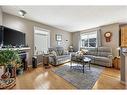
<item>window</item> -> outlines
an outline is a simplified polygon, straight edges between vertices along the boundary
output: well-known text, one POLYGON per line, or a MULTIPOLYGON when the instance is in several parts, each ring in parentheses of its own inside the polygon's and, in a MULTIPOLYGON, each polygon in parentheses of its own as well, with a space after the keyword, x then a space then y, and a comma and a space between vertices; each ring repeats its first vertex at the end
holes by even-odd
POLYGON ((50 37, 49 30, 42 29, 37 27, 35 27, 34 32, 34 43, 35 49, 34 54, 39 55, 37 54, 47 53, 48 49, 50 46, 50 37))
POLYGON ((97 47, 97 31, 93 32, 91 32, 87 33, 89 32, 81 34, 81 47, 97 47))

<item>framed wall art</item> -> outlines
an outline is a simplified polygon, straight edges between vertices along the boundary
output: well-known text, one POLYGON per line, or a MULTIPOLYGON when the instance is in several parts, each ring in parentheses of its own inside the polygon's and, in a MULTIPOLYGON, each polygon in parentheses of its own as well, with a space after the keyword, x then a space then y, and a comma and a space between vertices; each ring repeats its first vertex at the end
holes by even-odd
POLYGON ((56 41, 62 41, 62 35, 60 34, 56 34, 56 41))

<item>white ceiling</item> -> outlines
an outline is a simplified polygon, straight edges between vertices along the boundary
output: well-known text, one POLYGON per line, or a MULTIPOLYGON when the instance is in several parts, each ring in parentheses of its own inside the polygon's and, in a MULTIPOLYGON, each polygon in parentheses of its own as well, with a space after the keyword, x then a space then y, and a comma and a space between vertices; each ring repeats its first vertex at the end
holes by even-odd
POLYGON ((36 21, 61 29, 71 32, 73 32, 87 29, 100 26, 103 25, 112 23, 127 22, 127 7, 125 6, 2 6, 2 10, 7 13, 12 14, 17 16, 21 16, 18 13, 19 10, 24 10, 28 13, 25 16, 25 18, 36 21))

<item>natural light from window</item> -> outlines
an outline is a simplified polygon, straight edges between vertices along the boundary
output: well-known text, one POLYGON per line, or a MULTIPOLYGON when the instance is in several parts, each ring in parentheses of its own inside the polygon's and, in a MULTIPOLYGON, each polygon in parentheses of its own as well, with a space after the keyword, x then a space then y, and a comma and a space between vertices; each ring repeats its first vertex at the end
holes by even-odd
POLYGON ((86 32, 88 33, 82 33, 81 36, 81 47, 85 47, 85 48, 89 47, 93 48, 91 47, 97 47, 97 31, 93 32, 88 32, 90 33, 86 32))

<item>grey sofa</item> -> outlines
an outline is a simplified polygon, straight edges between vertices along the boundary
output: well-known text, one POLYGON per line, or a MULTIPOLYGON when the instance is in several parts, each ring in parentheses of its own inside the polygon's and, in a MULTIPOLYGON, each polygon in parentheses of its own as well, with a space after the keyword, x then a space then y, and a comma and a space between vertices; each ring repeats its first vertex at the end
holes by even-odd
POLYGON ((48 49, 49 55, 49 63, 56 66, 57 65, 58 65, 71 61, 71 57, 69 53, 65 52, 63 47, 57 47, 55 48, 50 48, 48 49), (56 54, 53 54, 52 51, 56 52, 56 54))
POLYGON ((109 47, 100 47, 96 48, 81 48, 80 50, 84 51, 82 50, 84 49, 89 51, 85 53, 84 56, 84 57, 88 57, 91 58, 91 63, 101 65, 101 66, 112 67, 112 60, 113 58, 112 53, 112 49, 109 47))

